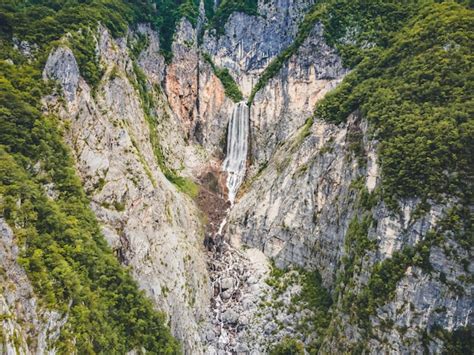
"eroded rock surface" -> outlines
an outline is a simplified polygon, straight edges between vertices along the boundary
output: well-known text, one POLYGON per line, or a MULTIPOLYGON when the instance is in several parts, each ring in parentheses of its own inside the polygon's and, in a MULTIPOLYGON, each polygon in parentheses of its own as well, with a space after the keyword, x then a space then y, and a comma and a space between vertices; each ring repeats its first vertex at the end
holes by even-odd
MULTIPOLYGON (((204 236, 200 213, 191 199, 179 191, 162 173, 150 137, 150 129, 135 82, 137 80, 133 71, 125 40, 113 40, 106 30, 102 29, 98 43, 106 74, 98 88, 93 89, 79 76, 77 94, 62 108, 53 97, 48 103, 50 110, 57 110, 69 125, 67 140, 72 148, 84 186, 92 200, 92 207, 102 225, 103 233, 122 263, 131 267, 133 275, 159 308, 169 315, 172 331, 182 342, 186 351, 197 353, 201 351, 198 323, 204 318, 209 299, 207 270, 203 245, 204 236), (113 68, 115 76, 110 75, 113 68)), ((173 157, 177 159, 187 149, 182 136, 184 131, 168 125, 169 121, 176 123, 173 114, 159 93, 154 93, 157 107, 154 114, 162 118, 159 133, 173 150, 173 157), (172 133, 166 129, 175 129, 172 133)), ((64 64, 57 59, 62 57, 54 51, 50 56, 44 74, 49 77, 53 76, 61 82, 68 81, 60 75, 69 77, 72 72, 62 70, 64 64)), ((153 67, 144 66, 146 71, 153 71, 153 67)), ((146 64, 147 60, 142 56, 141 61, 146 64)))
MULTIPOLYGON (((429 248, 430 271, 411 264, 394 286, 393 294, 376 307, 368 318, 373 331, 369 337, 349 313, 344 300, 365 291, 375 265, 403 251, 406 246, 417 246, 442 221, 454 200, 444 205, 432 204, 425 213, 419 213, 417 200, 400 201, 400 211, 392 211, 381 200, 367 210, 360 201, 380 189, 379 143, 373 139, 367 120, 355 111, 344 124, 333 125, 312 116, 315 104, 348 74, 335 50, 326 45, 321 24, 316 23, 308 37, 284 66, 256 95, 250 110, 250 137, 245 179, 232 207, 227 202, 226 175, 221 166, 225 156, 227 126, 236 104, 225 95, 225 89, 202 54, 208 53, 218 68, 228 68, 246 99, 266 66, 296 38, 298 26, 313 0, 263 0, 259 2, 259 17, 235 12, 229 18, 222 35, 207 29, 200 45, 199 32, 187 19, 180 20, 174 37, 172 63, 166 63, 160 52, 159 35, 145 24, 129 31, 128 38, 115 39, 101 26, 96 36, 98 54, 105 73, 98 86, 92 89, 83 78, 66 40, 51 52, 45 67, 44 78, 59 81, 62 91, 44 99, 46 110, 63 118, 66 140, 72 150, 78 171, 105 236, 121 262, 131 268, 134 277, 160 310, 167 312, 173 333, 182 341, 184 351, 189 354, 262 353, 289 335, 307 345, 319 338, 322 352, 335 353, 359 349, 361 344, 371 353, 417 353, 421 348, 437 354, 443 350, 443 339, 430 332, 437 327, 448 333, 472 324, 472 253, 450 237, 429 248), (302 292, 300 267, 318 272, 333 300, 330 325, 325 335, 300 327, 314 312, 304 303, 296 308, 293 301, 302 292), (366 217, 368 212, 374 222, 365 234, 373 247, 365 250, 346 284, 337 281, 352 250, 348 236, 351 223, 366 217), (170 172, 201 185, 195 201, 171 180, 170 172), (279 268, 289 268, 282 281, 289 284, 282 290, 269 281, 272 258, 279 268), (147 47, 134 59, 127 45, 140 34, 147 37, 147 47), (144 84, 152 100, 152 107, 145 108, 138 86, 144 84), (138 83, 137 68, 144 73, 145 83, 138 83), (218 234, 219 225, 227 215, 222 235, 218 234)), ((31 287, 17 260, 18 251, 10 229, 1 221, 0 265, 8 272, 0 274, 4 288, 0 301, 6 353, 14 353, 13 334, 20 334, 20 348, 26 353, 45 353, 47 340, 56 337, 67 316, 41 311, 31 287), (19 319, 28 319, 33 329, 25 329, 19 319), (26 337, 37 339, 28 345, 26 337)), ((54 199, 54 189, 45 188, 54 199)))

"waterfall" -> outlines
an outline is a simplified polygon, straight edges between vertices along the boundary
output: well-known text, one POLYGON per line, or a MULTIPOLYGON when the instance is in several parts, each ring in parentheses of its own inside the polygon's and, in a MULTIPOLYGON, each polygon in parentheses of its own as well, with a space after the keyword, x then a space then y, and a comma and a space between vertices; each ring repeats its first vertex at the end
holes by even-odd
POLYGON ((237 192, 245 176, 248 146, 249 126, 249 108, 245 102, 240 102, 235 105, 228 127, 226 158, 223 163, 223 170, 227 172, 227 185, 229 192, 229 199, 232 205, 233 203, 237 192))

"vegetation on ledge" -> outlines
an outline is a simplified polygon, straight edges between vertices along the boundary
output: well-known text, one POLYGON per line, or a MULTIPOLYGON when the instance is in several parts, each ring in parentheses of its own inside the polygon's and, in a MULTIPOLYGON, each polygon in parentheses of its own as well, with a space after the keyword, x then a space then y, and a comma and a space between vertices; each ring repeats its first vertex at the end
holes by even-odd
POLYGON ((277 344, 271 349, 270 350, 270 355, 303 355, 305 354, 304 347, 303 343, 295 339, 289 337, 285 337, 281 342, 277 344))
POLYGON ((94 31, 88 28, 84 28, 80 31, 72 32, 71 36, 69 40, 71 48, 77 61, 81 75, 95 92, 95 90, 99 83, 104 73, 104 71, 100 64, 100 63, 96 49, 97 43, 94 35, 94 31))
POLYGON ((227 68, 220 68, 216 67, 211 57, 208 53, 203 53, 203 57, 210 65, 214 73, 219 79, 224 87, 225 93, 227 97, 228 97, 236 103, 243 100, 243 95, 240 90, 237 84, 231 75, 227 68))
MULTIPOLYGON (((310 344, 306 344, 305 349, 311 353, 316 353, 320 347, 325 333, 330 321, 330 316, 329 311, 333 303, 330 293, 323 285, 320 273, 316 270, 309 271, 302 268, 295 268, 292 270, 279 269, 272 263, 272 268, 266 283, 273 288, 273 292, 272 297, 274 302, 273 307, 279 307, 279 303, 278 298, 286 292, 291 285, 297 284, 301 286, 301 291, 291 297, 291 304, 287 311, 294 314, 303 310, 311 311, 303 318, 293 325, 296 332, 312 339, 310 344)), ((292 351, 296 354, 302 353, 302 344, 296 339, 287 338, 269 350, 271 354, 283 354, 287 351, 292 351)))
POLYGON ((155 27, 158 31, 160 36, 160 49, 167 62, 170 62, 172 58, 172 47, 173 37, 179 20, 183 17, 187 19, 194 25, 196 25, 199 14, 199 0, 154 0, 156 4, 157 10, 152 22, 155 27))

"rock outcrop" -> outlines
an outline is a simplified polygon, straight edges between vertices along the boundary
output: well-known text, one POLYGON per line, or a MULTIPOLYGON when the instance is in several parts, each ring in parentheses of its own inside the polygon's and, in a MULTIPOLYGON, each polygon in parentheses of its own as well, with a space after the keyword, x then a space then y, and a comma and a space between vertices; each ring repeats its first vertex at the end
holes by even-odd
POLYGON ((207 31, 204 36, 202 50, 211 55, 217 66, 228 68, 232 75, 236 80, 245 96, 249 95, 260 74, 275 57, 284 49, 290 45, 296 36, 298 27, 306 12, 314 2, 313 0, 289 0, 275 1, 258 1, 258 10, 259 16, 252 16, 237 12, 232 14, 224 27, 224 33, 220 36, 215 30, 207 31))
MULTIPOLYGON (((179 157, 189 154, 183 136, 184 132, 162 94, 151 89, 153 81, 160 79, 160 63, 150 64, 153 59, 146 58, 147 54, 156 59, 159 48, 149 32, 152 43, 139 59, 144 71, 150 75, 150 91, 156 103, 153 113, 145 112, 139 92, 134 64, 129 56, 125 39, 113 40, 105 29, 101 29, 98 38, 99 54, 106 72, 98 88, 90 88, 80 76, 72 53, 64 46, 52 52, 45 67, 45 76, 59 81, 68 98, 64 107, 53 96, 46 102, 50 110, 58 112, 67 126, 66 138, 73 151, 84 186, 92 201, 92 207, 102 225, 104 235, 122 263, 131 267, 134 276, 159 309, 169 315, 172 332, 183 342, 185 351, 198 354, 201 350, 198 323, 204 318, 209 298, 206 262, 203 250, 204 229, 200 213, 191 199, 177 189, 162 173, 150 135, 158 132, 160 142, 165 141, 179 167, 179 157), (157 115, 160 125, 156 131, 151 130, 148 115, 157 115), (74 72, 77 89, 71 91, 65 83, 74 72)), ((164 159, 168 158, 169 151, 165 151, 164 159)))
MULTIPOLYGON (((380 183, 376 141, 370 138, 367 122, 356 111, 345 124, 337 126, 323 122, 316 117, 310 121, 315 103, 340 81, 346 72, 334 51, 324 43, 321 24, 316 24, 306 41, 280 71, 256 96, 251 108, 251 164, 246 182, 240 192, 240 199, 230 212, 225 233, 236 245, 244 244, 261 250, 281 267, 297 265, 321 272, 324 285, 331 290, 335 300, 345 298, 345 293, 363 293, 375 265, 392 257, 397 252, 402 254, 406 246, 415 247, 424 241, 446 215, 450 204, 443 206, 432 204, 428 212, 420 215, 417 211, 418 200, 401 201, 401 213, 395 212, 380 201, 369 211, 376 223, 368 230, 368 238, 376 244, 375 251, 367 250, 365 257, 354 275, 355 281, 343 292, 335 281, 344 268, 344 259, 350 252, 347 248, 349 226, 353 220, 361 218, 365 211, 360 202, 362 194, 366 196, 377 189, 380 183)), ((407 268, 406 273, 394 286, 394 297, 381 304, 370 317, 370 323, 375 332, 368 340, 354 320, 349 320, 339 303, 334 306, 333 331, 323 345, 324 351, 332 352, 362 345, 373 353, 395 351, 407 353, 426 347, 435 352, 442 352, 443 340, 435 335, 426 339, 425 332, 440 326, 446 333, 472 325, 471 301, 472 295, 468 280, 472 264, 469 251, 462 248, 455 240, 447 238, 442 246, 429 246, 429 261, 433 268, 430 273, 415 266, 407 268), (447 274, 456 276, 446 282, 447 274), (425 293, 439 296, 426 297, 425 293), (452 254, 446 250, 455 250, 452 254)), ((239 71, 231 64, 227 64, 230 70, 239 71)), ((228 23, 226 34, 232 29, 228 23)))

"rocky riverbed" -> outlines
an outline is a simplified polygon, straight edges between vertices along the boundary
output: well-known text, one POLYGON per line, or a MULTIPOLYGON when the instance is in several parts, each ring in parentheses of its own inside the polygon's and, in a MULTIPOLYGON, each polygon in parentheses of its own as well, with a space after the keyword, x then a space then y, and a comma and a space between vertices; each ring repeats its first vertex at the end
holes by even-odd
POLYGON ((231 244, 230 239, 217 235, 208 246, 208 265, 212 291, 212 297, 209 312, 209 320, 202 334, 202 338, 205 348, 206 354, 256 354, 267 353, 270 348, 288 336, 309 344, 313 339, 309 334, 314 334, 314 330, 302 326, 313 313, 305 302, 298 297, 302 290, 302 273, 297 269, 289 269, 285 272, 278 271, 279 276, 275 276, 274 267, 271 262, 260 250, 231 244))

